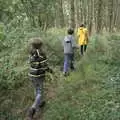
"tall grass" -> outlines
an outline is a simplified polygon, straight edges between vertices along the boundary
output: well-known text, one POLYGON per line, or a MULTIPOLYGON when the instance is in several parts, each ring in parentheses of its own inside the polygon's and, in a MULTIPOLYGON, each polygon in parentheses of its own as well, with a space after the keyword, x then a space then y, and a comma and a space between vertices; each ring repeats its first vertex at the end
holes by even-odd
POLYGON ((120 53, 118 49, 120 45, 116 43, 120 42, 118 38, 119 37, 115 37, 109 36, 101 36, 97 35, 92 37, 89 44, 86 55, 82 58, 79 61, 77 58, 77 68, 76 72, 73 72, 71 76, 66 79, 62 85, 61 83, 62 88, 58 89, 58 92, 55 98, 51 100, 46 108, 46 110, 44 116, 44 120, 54 120, 52 119, 59 120, 119 120, 120 118, 120 86, 120 73, 119 75, 120 70, 119 65, 120 65, 119 58, 118 54, 120 53))
POLYGON ((120 97, 119 93, 120 87, 120 82, 119 80, 120 76, 119 72, 120 72, 119 66, 120 64, 119 60, 120 58, 119 53, 120 53, 119 49, 120 45, 119 35, 96 35, 91 37, 87 52, 85 56, 81 58, 79 55, 79 50, 76 50, 75 57, 75 62, 76 70, 69 75, 71 76, 64 78, 60 71, 60 68, 63 63, 63 50, 61 44, 65 34, 65 29, 51 29, 45 32, 38 29, 34 29, 28 26, 20 26, 16 29, 10 28, 5 28, 4 37, 0 42, 1 43, 0 54, 0 64, 2 69, 0 69, 0 119, 5 120, 23 120, 25 116, 25 112, 32 103, 34 99, 33 87, 28 79, 27 75, 28 69, 28 50, 29 38, 39 36, 43 39, 44 45, 44 50, 48 53, 49 63, 54 71, 54 75, 48 74, 45 85, 45 90, 47 98, 47 104, 44 111, 43 118, 45 120, 118 120, 120 117, 120 110, 119 105, 120 97))

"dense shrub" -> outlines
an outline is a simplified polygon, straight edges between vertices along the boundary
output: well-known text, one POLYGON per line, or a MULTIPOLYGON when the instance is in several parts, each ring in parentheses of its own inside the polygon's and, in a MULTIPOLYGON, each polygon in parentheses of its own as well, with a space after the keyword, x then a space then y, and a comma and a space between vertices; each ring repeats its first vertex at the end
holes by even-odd
POLYGON ((120 65, 119 58, 120 60, 119 52, 120 54, 119 47, 120 47, 119 40, 119 36, 115 37, 116 35, 111 36, 107 35, 96 35, 91 37, 89 45, 87 51, 86 55, 82 58, 78 54, 79 50, 76 50, 75 57, 75 63, 76 71, 71 73, 70 76, 65 79, 60 72, 60 68, 63 63, 63 50, 61 44, 65 34, 65 30, 51 29, 45 32, 42 31, 36 28, 32 28, 28 25, 16 28, 8 28, 8 25, 5 29, 5 36, 0 45, 4 46, 0 48, 1 51, 0 56, 0 65, 2 69, 0 69, 0 98, 1 96, 0 105, 0 119, 5 119, 12 120, 16 119, 23 120, 24 115, 25 113, 21 112, 33 102, 33 89, 28 79, 27 73, 28 71, 28 50, 29 38, 39 36, 43 39, 45 52, 48 53, 49 62, 55 73, 49 77, 48 77, 46 85, 47 97, 48 101, 43 118, 45 120, 69 120, 103 120, 111 120, 113 119, 118 120, 120 116, 119 115, 119 98, 120 100, 119 91, 120 86, 119 77, 120 77, 118 73, 120 72, 119 65, 120 65), (52 89, 52 93, 50 93, 49 89, 52 89), (53 97, 50 95, 53 94, 53 97))

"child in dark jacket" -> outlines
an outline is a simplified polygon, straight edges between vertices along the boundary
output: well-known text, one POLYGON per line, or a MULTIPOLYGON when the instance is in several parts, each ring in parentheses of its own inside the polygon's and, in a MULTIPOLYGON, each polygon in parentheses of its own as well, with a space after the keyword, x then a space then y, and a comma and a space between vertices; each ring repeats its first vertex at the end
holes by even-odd
POLYGON ((36 91, 36 95, 35 100, 33 104, 29 110, 29 112, 28 116, 31 120, 32 119, 37 109, 40 108, 45 105, 45 101, 43 99, 43 84, 45 80, 45 75, 46 71, 52 72, 50 68, 48 67, 47 60, 46 56, 42 49, 42 43, 40 38, 33 38, 31 43, 30 46, 30 70, 28 76, 29 74, 29 77, 33 84, 36 91))

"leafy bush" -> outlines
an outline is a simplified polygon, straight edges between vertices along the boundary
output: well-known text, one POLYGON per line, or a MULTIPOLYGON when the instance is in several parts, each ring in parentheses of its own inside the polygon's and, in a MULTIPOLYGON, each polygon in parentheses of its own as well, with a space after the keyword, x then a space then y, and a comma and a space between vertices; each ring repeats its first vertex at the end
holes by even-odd
POLYGON ((60 67, 63 63, 63 53, 61 43, 63 39, 65 34, 65 30, 51 29, 45 32, 42 31, 36 28, 31 28, 28 24, 23 27, 14 28, 5 28, 5 37, 2 42, 3 45, 6 46, 1 49, 0 58, 0 64, 2 69, 0 71, 0 88, 1 92, 0 95, 0 118, 3 120, 5 119, 12 120, 16 119, 23 120, 24 114, 22 111, 32 104, 34 98, 33 92, 33 88, 30 83, 27 76, 28 68, 28 46, 29 42, 28 40, 32 37, 39 37, 39 36, 43 39, 45 52, 48 54, 49 62, 55 72, 54 76, 50 75, 47 79, 46 84, 47 97, 48 101, 43 118, 45 120, 64 120, 62 119, 71 120, 111 120, 113 119, 118 120, 120 116, 119 115, 119 101, 120 97, 118 93, 120 85, 119 82, 119 67, 120 64, 119 59, 119 46, 119 39, 115 40, 110 36, 100 36, 98 35, 91 37, 89 45, 86 54, 82 59, 78 54, 79 49, 75 54, 75 61, 76 71, 71 73, 69 77, 64 78, 59 70, 60 67), (10 116, 7 118, 5 117, 10 116))
POLYGON ((77 71, 75 72, 62 83, 64 84, 60 84, 61 86, 58 90, 57 94, 55 98, 49 101, 47 108, 46 106, 46 111, 44 115, 44 120, 54 120, 52 119, 59 120, 90 120, 111 120, 115 119, 118 120, 120 117, 119 101, 120 97, 118 93, 119 93, 120 83, 119 81, 120 77, 118 73, 120 72, 118 65, 120 65, 119 61, 114 59, 120 57, 116 55, 120 53, 119 50, 116 53, 115 48, 120 48, 120 44, 114 44, 113 39, 113 37, 109 38, 109 36, 104 37, 98 36, 94 36, 91 39, 87 53, 77 64, 77 71))

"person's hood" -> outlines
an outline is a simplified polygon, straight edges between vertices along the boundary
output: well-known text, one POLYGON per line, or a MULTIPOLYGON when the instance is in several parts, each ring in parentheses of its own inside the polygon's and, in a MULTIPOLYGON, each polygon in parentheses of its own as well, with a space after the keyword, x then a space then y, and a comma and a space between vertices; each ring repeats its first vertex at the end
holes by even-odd
POLYGON ((81 30, 82 30, 85 28, 83 27, 78 28, 81 30))
POLYGON ((72 35, 68 35, 67 37, 66 35, 65 41, 68 42, 66 41, 71 41, 72 37, 72 35))

